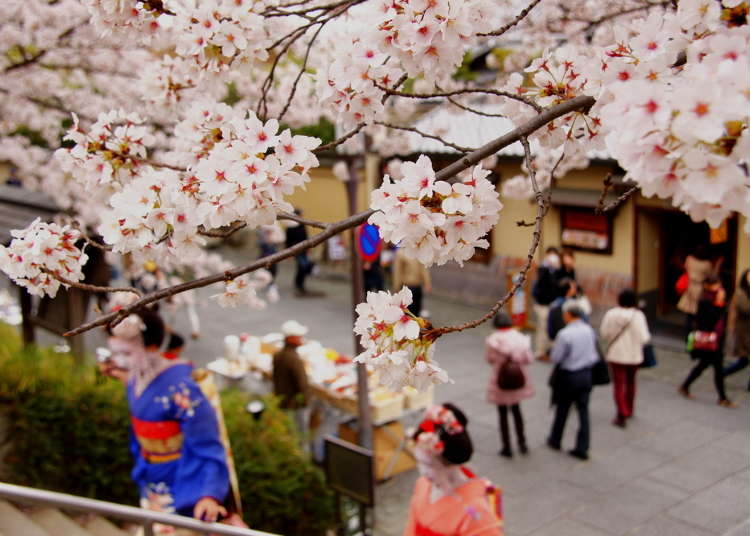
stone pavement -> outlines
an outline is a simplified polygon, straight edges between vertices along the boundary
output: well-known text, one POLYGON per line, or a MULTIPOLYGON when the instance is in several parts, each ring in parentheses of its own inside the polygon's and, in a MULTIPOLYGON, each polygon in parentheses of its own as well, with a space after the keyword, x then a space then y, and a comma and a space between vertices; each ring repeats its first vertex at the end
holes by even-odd
MULTIPOLYGON (((456 402, 468 415, 476 452, 470 465, 504 489, 507 536, 550 536, 677 535, 681 536, 750 535, 750 441, 748 421, 750 397, 741 387, 747 383, 747 371, 728 379, 730 396, 740 403, 740 409, 718 408, 709 371, 695 385, 696 400, 684 400, 674 390, 692 365, 686 354, 657 348, 659 367, 640 372, 636 415, 625 431, 610 425, 614 412, 610 386, 595 388, 591 405, 592 433, 591 461, 581 462, 543 446, 552 417, 546 380, 551 366, 535 362, 530 369, 537 395, 522 404, 531 454, 509 460, 497 456, 498 442, 496 409, 485 402, 484 395, 489 368, 483 361, 483 339, 491 330, 487 325, 468 332, 449 335, 438 343, 436 357, 456 382, 437 389, 436 400, 456 402)), ((200 310, 205 337, 189 345, 188 356, 203 363, 220 354, 222 335, 242 332, 263 333, 277 329, 283 320, 294 318, 311 327, 310 336, 344 352, 352 350, 350 292, 347 282, 311 278, 309 287, 326 291, 325 298, 294 298, 291 293, 292 263, 287 261, 280 272, 279 281, 284 300, 261 312, 222 310, 212 304, 200 310)), ((377 487, 376 534, 380 536, 401 535, 416 472, 397 476, 377 487)), ((425 301, 436 325, 460 322, 482 315, 481 309, 428 296, 425 301)), ((571 448, 578 420, 571 414, 563 446, 571 448)), ((217 289, 202 289, 202 294, 216 293, 217 289)))
MULTIPOLYGON (((610 386, 595 388, 591 405, 592 435, 591 461, 581 462, 543 446, 552 417, 546 380, 551 366, 535 362, 530 369, 537 395, 522 404, 530 450, 529 456, 507 460, 498 456, 497 411, 483 399, 489 370, 483 359, 483 339, 491 331, 489 326, 451 335, 438 342, 436 357, 456 382, 437 389, 437 401, 453 401, 467 413, 476 450, 471 466, 503 488, 507 536, 605 536, 624 535, 653 536, 670 535, 683 536, 750 535, 750 431, 748 424, 750 397, 741 387, 747 383, 748 370, 728 379, 729 395, 741 404, 739 409, 718 408, 709 371, 694 385, 695 401, 684 400, 674 390, 692 365, 686 354, 657 348, 659 367, 639 373, 636 415, 625 431, 610 425, 614 412, 610 386)), ((221 354, 223 335, 244 332, 261 334, 278 329, 283 320, 293 318, 311 327, 310 336, 344 352, 352 351, 350 292, 347 282, 311 278, 309 287, 326 291, 326 297, 301 299, 291 296, 292 262, 282 264, 279 279, 283 300, 263 311, 224 310, 213 304, 199 308, 204 334, 200 340, 189 342, 186 356, 202 364, 221 354)), ((384 536, 401 535, 416 474, 413 470, 378 486, 375 535, 384 536)), ((481 309, 428 296, 425 301, 436 326, 464 321, 482 315, 481 309)), ((571 449, 578 420, 571 414, 563 446, 571 449)), ((219 292, 219 286, 198 291, 204 296, 219 292)))

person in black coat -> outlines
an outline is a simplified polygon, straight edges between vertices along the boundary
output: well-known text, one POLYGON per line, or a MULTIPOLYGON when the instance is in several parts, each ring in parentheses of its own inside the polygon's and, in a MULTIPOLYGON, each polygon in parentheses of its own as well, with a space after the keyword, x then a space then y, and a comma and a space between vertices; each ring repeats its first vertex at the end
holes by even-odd
POLYGON ((718 404, 725 407, 736 407, 736 404, 729 400, 726 395, 724 385, 723 360, 723 347, 726 323, 726 293, 719 278, 715 276, 710 276, 703 281, 703 291, 699 300, 695 320, 696 332, 713 333, 715 338, 714 349, 702 348, 698 349, 694 347, 691 352, 691 358, 699 360, 677 391, 687 398, 693 398, 689 390, 692 383, 709 367, 714 367, 714 383, 719 398, 718 404))
MULTIPOLYGON (((315 264, 308 258, 307 251, 303 251, 295 256, 296 266, 296 271, 294 280, 295 292, 298 296, 306 296, 311 294, 305 288, 305 280, 312 271, 315 264)), ((299 224, 295 225, 291 225, 286 228, 286 247, 289 248, 308 239, 308 234, 304 224, 299 224)), ((299 215, 303 214, 301 210, 295 209, 294 214, 299 215)))

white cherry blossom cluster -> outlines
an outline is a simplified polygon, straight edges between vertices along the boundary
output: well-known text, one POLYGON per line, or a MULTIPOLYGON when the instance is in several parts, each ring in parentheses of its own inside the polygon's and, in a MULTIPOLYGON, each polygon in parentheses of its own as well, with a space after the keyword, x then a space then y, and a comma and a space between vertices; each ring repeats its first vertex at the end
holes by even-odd
MULTIPOLYGON (((525 74, 516 72, 509 77, 504 89, 534 102, 543 107, 551 107, 585 94, 594 94, 596 87, 592 88, 589 79, 583 74, 592 60, 572 47, 564 47, 551 52, 546 50, 524 70, 525 74)), ((553 149, 563 146, 567 148, 583 143, 589 149, 603 148, 604 143, 601 134, 600 119, 594 115, 577 110, 548 123, 531 135, 529 139, 537 139, 543 149, 553 149)), ((537 114, 532 107, 518 100, 506 99, 503 110, 518 126, 537 114)))
MULTIPOLYGON (((267 302, 258 294, 259 291, 268 290, 273 278, 270 273, 266 270, 261 269, 246 275, 240 276, 225 282, 225 287, 223 293, 211 296, 223 307, 228 308, 232 308, 240 306, 246 306, 256 310, 260 310, 265 308, 267 302)), ((269 301, 273 301, 270 297, 266 297, 269 301)))
POLYGON ((635 27, 641 31, 604 51, 601 62, 603 74, 602 90, 596 108, 609 132, 606 138, 607 149, 640 187, 643 195, 667 198, 694 218, 717 226, 733 211, 750 214, 749 178, 745 167, 750 149, 748 122, 750 115, 750 30, 747 25, 732 28, 727 18, 730 4, 738 6, 738 2, 703 2, 688 1, 680 3, 676 14, 648 18, 635 27), (674 67, 679 57, 674 42, 683 43, 684 63, 674 67))
POLYGON ((170 27, 171 17, 165 11, 165 4, 170 4, 169 0, 82 0, 90 14, 92 25, 103 35, 126 36, 147 43, 165 27, 170 27))
POLYGON ((363 363, 374 369, 378 374, 379 380, 382 385, 394 391, 399 391, 406 386, 410 386, 420 391, 424 391, 431 385, 450 382, 448 375, 432 358, 434 351, 432 341, 420 337, 421 325, 425 325, 422 319, 414 317, 407 309, 412 302, 412 292, 405 287, 395 295, 386 291, 368 292, 366 302, 356 306, 357 319, 353 331, 360 336, 360 341, 365 350, 355 358, 356 362, 363 363))
POLYGON ((87 129, 81 126, 77 116, 73 115, 74 123, 64 138, 76 144, 71 148, 61 148, 54 152, 63 170, 73 174, 90 188, 108 184, 125 182, 139 175, 143 169, 142 160, 146 159, 148 150, 156 140, 148 127, 143 125, 144 119, 133 113, 128 113, 123 110, 115 110, 99 115, 97 121, 87 129))
POLYGON ((191 124, 189 128, 201 141, 197 146, 211 149, 189 169, 190 174, 183 188, 200 205, 199 212, 203 224, 208 228, 224 226, 238 220, 247 222, 250 227, 272 224, 279 211, 289 211, 294 208, 283 198, 310 180, 308 173, 309 169, 318 165, 318 161, 312 150, 320 144, 320 139, 298 135, 292 135, 290 130, 278 131, 278 122, 272 119, 263 124, 251 111, 246 118, 233 111, 232 116, 210 115, 199 125, 191 124))
POLYGON ((476 43, 475 34, 494 30, 499 26, 504 9, 490 0, 465 0, 457 3, 446 0, 380 0, 381 17, 378 21, 378 46, 385 55, 397 58, 411 78, 423 77, 429 81, 450 77, 461 64, 467 47, 476 43))
POLYGON ((501 205, 494 187, 486 178, 490 173, 479 165, 474 167, 470 175, 459 182, 452 183, 437 180, 429 157, 423 155, 415 162, 404 162, 400 168, 403 178, 393 183, 386 174, 380 187, 372 193, 371 206, 377 212, 370 217, 369 222, 379 226, 382 239, 398 245, 425 265, 443 264, 451 260, 462 263, 473 255, 476 247, 488 248, 488 242, 483 238, 498 221, 501 205))
POLYGON ((350 39, 324 72, 324 75, 319 78, 318 93, 320 101, 331 109, 340 123, 349 126, 362 122, 371 121, 382 114, 385 108, 383 101, 385 93, 380 87, 393 87, 401 73, 387 62, 388 56, 378 50, 374 36, 370 32, 363 35, 358 35, 350 39))
POLYGON ((8 247, 0 246, 0 269, 4 272, 17 284, 25 288, 33 295, 54 297, 62 283, 55 276, 74 282, 82 281, 84 277, 82 269, 89 257, 75 245, 80 238, 80 232, 68 226, 42 222, 37 218, 27 229, 11 231, 13 239, 8 247))
POLYGON ((174 27, 174 34, 176 38, 176 54, 194 60, 201 69, 214 72, 226 70, 230 66, 239 67, 265 61, 268 57, 267 49, 271 46, 270 32, 266 27, 265 19, 252 10, 257 7, 264 8, 266 2, 251 2, 240 0, 217 0, 203 3, 196 9, 178 9, 174 27))

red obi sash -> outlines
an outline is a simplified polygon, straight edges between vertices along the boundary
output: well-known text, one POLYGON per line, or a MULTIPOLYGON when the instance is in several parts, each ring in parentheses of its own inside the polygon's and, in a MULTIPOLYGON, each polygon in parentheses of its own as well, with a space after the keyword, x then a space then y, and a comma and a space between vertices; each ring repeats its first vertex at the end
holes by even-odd
POLYGON ((443 533, 439 533, 434 531, 427 527, 422 525, 418 522, 416 522, 415 531, 415 536, 448 536, 443 533))
POLYGON ((179 422, 175 421, 145 421, 131 416, 131 422, 136 439, 141 447, 141 454, 149 463, 166 463, 180 458, 183 439, 179 422))

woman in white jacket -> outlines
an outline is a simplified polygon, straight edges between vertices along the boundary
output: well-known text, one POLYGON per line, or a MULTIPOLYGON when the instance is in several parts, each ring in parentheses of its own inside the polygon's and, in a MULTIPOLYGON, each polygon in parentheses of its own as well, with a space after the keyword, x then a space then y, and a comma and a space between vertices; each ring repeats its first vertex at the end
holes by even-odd
POLYGON ((643 360, 643 347, 650 339, 650 334, 645 316, 637 307, 637 300, 634 291, 628 289, 621 292, 618 297, 618 306, 607 311, 603 318, 600 329, 602 339, 609 344, 605 359, 611 364, 615 405, 618 412, 612 424, 625 428, 627 419, 633 415, 634 400, 636 391, 636 373, 643 360))

